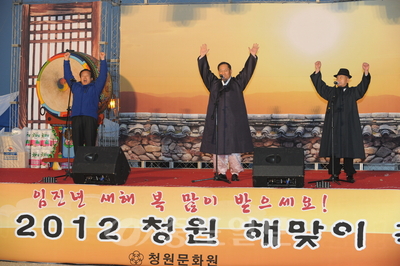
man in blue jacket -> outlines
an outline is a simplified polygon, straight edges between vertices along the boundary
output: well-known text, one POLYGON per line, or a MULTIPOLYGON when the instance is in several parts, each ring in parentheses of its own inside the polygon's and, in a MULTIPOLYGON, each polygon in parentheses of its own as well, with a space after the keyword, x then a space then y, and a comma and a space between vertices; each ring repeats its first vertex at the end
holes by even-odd
POLYGON ((88 69, 84 69, 79 73, 80 81, 76 82, 71 70, 70 61, 70 53, 66 52, 64 55, 64 78, 73 92, 73 99, 71 116, 72 126, 72 138, 74 146, 75 155, 79 146, 95 146, 96 142, 98 123, 98 114, 100 95, 105 85, 108 73, 107 68, 107 64, 105 58, 105 53, 101 52, 100 55, 100 72, 96 80, 93 79, 93 73, 88 69))

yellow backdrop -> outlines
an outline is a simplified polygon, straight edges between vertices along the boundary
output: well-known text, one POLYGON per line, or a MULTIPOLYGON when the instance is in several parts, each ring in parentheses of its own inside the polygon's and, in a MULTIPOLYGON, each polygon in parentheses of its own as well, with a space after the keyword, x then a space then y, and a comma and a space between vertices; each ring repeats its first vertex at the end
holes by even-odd
POLYGON ((326 4, 310 3, 305 4, 295 3, 248 3, 244 4, 123 6, 121 24, 121 112, 205 113, 208 95, 199 75, 196 61, 201 43, 207 43, 210 50, 208 56, 212 70, 216 72, 216 65, 222 61, 231 62, 234 76, 240 71, 248 55, 248 49, 254 42, 260 45, 258 66, 245 92, 248 112, 253 114, 266 113, 284 113, 317 114, 324 113, 326 103, 316 94, 308 76, 314 71, 314 61, 321 61, 323 77, 328 84, 333 84, 333 76, 339 69, 344 67, 349 69, 353 77, 350 85, 356 86, 361 79, 363 62, 369 62, 372 81, 369 90, 363 100, 359 102, 360 113, 379 112, 400 112, 399 100, 400 94, 400 1, 383 0, 326 4))

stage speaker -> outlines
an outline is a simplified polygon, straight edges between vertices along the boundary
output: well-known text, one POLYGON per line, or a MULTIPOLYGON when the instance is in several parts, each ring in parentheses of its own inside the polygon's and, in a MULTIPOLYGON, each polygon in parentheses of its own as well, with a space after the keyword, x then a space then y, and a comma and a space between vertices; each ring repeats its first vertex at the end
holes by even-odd
POLYGON ((82 146, 77 149, 77 153, 75 156, 72 168, 72 172, 71 176, 76 184, 94 184, 117 185, 125 184, 128 176, 131 170, 130 166, 123 152, 120 147, 96 147, 92 146, 90 147, 82 146))
POLYGON ((295 187, 299 188, 304 186, 304 150, 301 148, 268 148, 263 147, 254 149, 253 166, 253 187, 295 187))

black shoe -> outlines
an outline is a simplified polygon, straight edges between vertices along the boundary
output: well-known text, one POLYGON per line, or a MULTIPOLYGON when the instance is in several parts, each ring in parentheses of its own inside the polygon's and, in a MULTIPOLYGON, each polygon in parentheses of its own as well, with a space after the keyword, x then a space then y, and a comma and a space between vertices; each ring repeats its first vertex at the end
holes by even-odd
POLYGON ((237 174, 233 174, 231 180, 234 181, 239 181, 238 175, 237 174))
POLYGON ((331 181, 338 181, 339 179, 338 175, 331 175, 329 179, 331 181))
POLYGON ((355 181, 355 178, 354 180, 353 175, 348 175, 347 178, 347 182, 352 183, 356 182, 355 181))
POLYGON ((222 180, 223 181, 228 180, 226 175, 224 174, 218 174, 218 177, 217 175, 216 180, 222 180))

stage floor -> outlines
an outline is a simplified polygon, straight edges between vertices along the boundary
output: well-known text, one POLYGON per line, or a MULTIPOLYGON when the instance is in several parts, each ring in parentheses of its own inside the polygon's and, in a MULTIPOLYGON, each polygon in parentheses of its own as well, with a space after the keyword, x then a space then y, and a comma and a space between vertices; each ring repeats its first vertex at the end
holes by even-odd
MULTIPOLYGON (((131 168, 131 172, 128 177, 125 186, 151 186, 172 187, 176 186, 181 187, 253 187, 253 178, 251 169, 247 169, 239 175, 240 181, 231 182, 231 184, 221 181, 217 181, 213 180, 213 173, 211 169, 175 169, 153 168, 131 168), (192 182, 203 179, 211 179, 206 181, 192 182)), ((328 182, 331 188, 354 189, 400 189, 400 171, 358 171, 354 176, 356 183, 339 182, 339 184, 334 182, 328 182)), ((71 177, 65 178, 63 175, 67 172, 64 170, 57 171, 50 169, 12 168, 0 168, 0 183, 43 183, 43 178, 62 176, 55 179, 57 183, 64 184, 75 184, 71 177)), ((304 188, 316 188, 316 184, 308 182, 329 178, 327 170, 306 170, 304 178, 304 188)), ((342 173, 339 178, 346 179, 346 174, 342 173)), ((293 188, 291 187, 282 187, 285 188, 293 188)), ((230 180, 230 173, 228 177, 230 180)))

